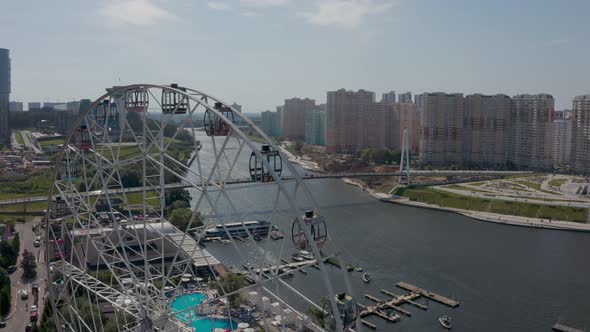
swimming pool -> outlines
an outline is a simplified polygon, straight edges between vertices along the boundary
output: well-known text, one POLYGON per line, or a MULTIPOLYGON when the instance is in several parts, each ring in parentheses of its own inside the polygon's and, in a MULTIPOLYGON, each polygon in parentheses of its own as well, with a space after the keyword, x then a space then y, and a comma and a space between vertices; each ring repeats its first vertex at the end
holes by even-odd
POLYGON ((173 312, 177 312, 184 311, 176 315, 176 318, 194 328, 196 332, 209 332, 216 328, 229 329, 234 330, 237 326, 237 322, 231 322, 227 319, 213 319, 205 317, 201 317, 194 313, 194 307, 195 307, 206 299, 206 295, 201 293, 194 293, 190 294, 182 295, 174 299, 171 304, 171 308, 173 312), (189 310, 185 309, 192 308, 189 310))

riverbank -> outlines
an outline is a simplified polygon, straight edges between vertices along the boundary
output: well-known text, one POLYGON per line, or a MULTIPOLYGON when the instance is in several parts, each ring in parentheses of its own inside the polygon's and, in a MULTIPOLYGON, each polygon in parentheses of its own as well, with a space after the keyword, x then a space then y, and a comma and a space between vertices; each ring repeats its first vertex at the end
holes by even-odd
POLYGON ((379 193, 374 191, 361 181, 353 179, 344 178, 343 181, 348 184, 356 186, 366 192, 372 197, 384 202, 415 207, 434 210, 450 212, 459 214, 476 220, 516 226, 573 231, 590 232, 590 224, 585 223, 546 219, 525 217, 469 210, 442 206, 420 202, 412 201, 408 198, 402 197, 396 197, 383 193, 379 193))
POLYGON ((428 209, 451 212, 463 215, 476 220, 510 225, 561 230, 588 232, 590 232, 590 224, 565 221, 523 217, 468 210, 441 206, 432 204, 411 201, 407 198, 396 198, 390 197, 386 199, 380 199, 381 201, 391 203, 428 209))
POLYGON ((304 159, 304 157, 300 157, 295 155, 280 145, 278 145, 279 149, 280 149, 282 154, 286 156, 290 162, 300 165, 304 170, 322 173, 324 173, 324 170, 315 162, 309 159, 304 159))

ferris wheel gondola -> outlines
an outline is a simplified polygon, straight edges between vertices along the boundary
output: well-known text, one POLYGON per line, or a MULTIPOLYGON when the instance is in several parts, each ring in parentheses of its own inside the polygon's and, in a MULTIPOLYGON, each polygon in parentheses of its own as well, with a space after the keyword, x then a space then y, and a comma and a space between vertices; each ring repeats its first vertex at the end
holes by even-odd
POLYGON ((263 144, 259 152, 261 156, 261 158, 253 151, 251 154, 249 164, 249 170, 252 181, 259 182, 270 182, 275 180, 272 174, 269 169, 262 160, 262 158, 265 159, 267 164, 269 165, 276 175, 280 177, 282 170, 282 159, 279 152, 271 149, 270 145, 266 144, 263 144))
POLYGON ((214 112, 208 109, 205 111, 204 118, 204 127, 205 131, 208 136, 229 136, 231 129, 230 123, 234 123, 234 114, 231 107, 224 105, 219 102, 215 103, 213 108, 222 115, 230 121, 226 122, 221 116, 214 112))
POLYGON ((173 89, 167 89, 162 92, 161 102, 162 112, 165 114, 186 114, 189 107, 189 100, 186 95, 186 88, 182 87, 175 83, 174 83, 169 86, 173 89), (175 90, 179 90, 185 93, 181 93, 175 90))
POLYGON ((302 219, 296 218, 292 225, 292 240, 296 249, 300 250, 309 251, 315 246, 320 249, 325 245, 328 238, 326 221, 325 223, 325 217, 315 214, 313 210, 305 211, 305 215, 300 218, 302 219), (311 237, 308 237, 307 233, 308 231, 311 237))

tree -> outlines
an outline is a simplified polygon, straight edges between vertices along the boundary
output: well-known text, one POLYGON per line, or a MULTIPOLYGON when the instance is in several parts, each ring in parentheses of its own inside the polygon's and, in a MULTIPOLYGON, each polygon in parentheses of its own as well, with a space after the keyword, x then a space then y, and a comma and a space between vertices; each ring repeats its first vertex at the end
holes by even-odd
MULTIPOLYGON (((219 294, 223 295, 235 292, 245 286, 245 281, 243 276, 238 274, 229 273, 222 277, 217 281, 211 281, 209 286, 217 290, 219 294)), ((239 293, 234 293, 234 294, 227 296, 231 306, 236 306, 240 304, 240 300, 241 298, 239 293)))
MULTIPOLYGON (((192 216, 192 210, 189 208, 179 208, 174 210, 173 210, 168 219, 173 225, 182 231, 186 231, 189 225, 189 222, 192 216)), ((190 228, 201 226, 203 225, 201 216, 198 212, 190 228)))
POLYGON ((165 201, 167 207, 169 205, 176 201, 184 201, 190 204, 191 198, 189 193, 187 190, 180 188, 176 188, 178 189, 176 189, 166 190, 165 201))
POLYGON ((4 269, 0 269, 0 316, 6 316, 10 312, 11 300, 11 283, 6 271, 4 269))
POLYGON ((167 212, 169 216, 174 210, 182 208, 188 208, 190 207, 189 203, 183 200, 176 200, 171 204, 167 206, 167 212))
POLYGON ((31 279, 36 277, 37 273, 37 269, 36 258, 34 254, 25 249, 23 253, 23 257, 20 263, 20 265, 23 270, 23 278, 27 279, 31 279))

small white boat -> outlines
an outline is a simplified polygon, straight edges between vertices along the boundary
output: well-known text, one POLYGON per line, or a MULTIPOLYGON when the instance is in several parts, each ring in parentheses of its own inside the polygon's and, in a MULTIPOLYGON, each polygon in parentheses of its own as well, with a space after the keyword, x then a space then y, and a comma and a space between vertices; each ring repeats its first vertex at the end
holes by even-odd
POLYGON ((445 328, 447 329, 451 329, 451 318, 448 316, 441 316, 439 319, 440 324, 445 328))
POLYGON ((362 279, 365 283, 369 283, 371 280, 371 274, 366 272, 364 274, 363 272, 362 279))

